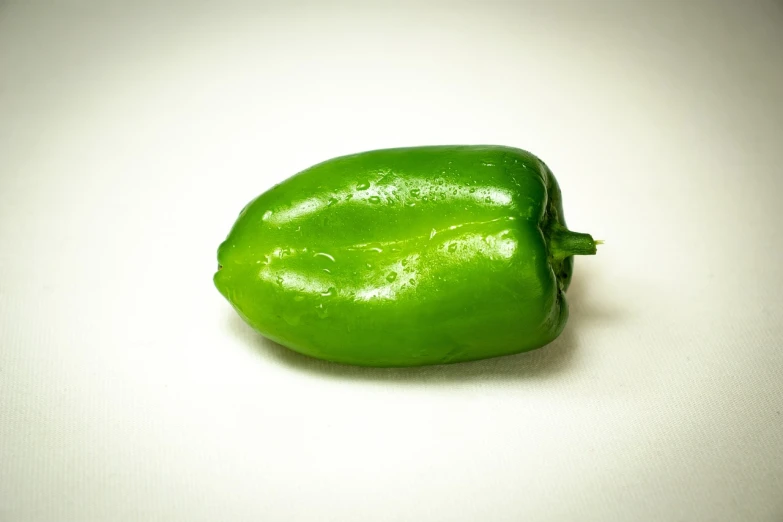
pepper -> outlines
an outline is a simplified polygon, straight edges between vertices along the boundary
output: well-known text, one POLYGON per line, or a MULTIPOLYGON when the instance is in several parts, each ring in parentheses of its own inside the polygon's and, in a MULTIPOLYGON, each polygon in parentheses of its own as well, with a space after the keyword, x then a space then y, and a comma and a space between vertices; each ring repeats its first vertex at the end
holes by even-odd
POLYGON ((589 235, 567 230, 559 185, 549 168, 534 154, 514 147, 454 145, 384 149, 343 156, 317 164, 289 178, 252 200, 242 211, 218 251, 218 270, 213 278, 217 288, 247 323, 266 337, 302 354, 345 364, 382 367, 400 367, 461 362, 513 354, 543 347, 559 336, 568 321, 566 295, 572 276, 574 254, 595 255, 597 242, 589 235))

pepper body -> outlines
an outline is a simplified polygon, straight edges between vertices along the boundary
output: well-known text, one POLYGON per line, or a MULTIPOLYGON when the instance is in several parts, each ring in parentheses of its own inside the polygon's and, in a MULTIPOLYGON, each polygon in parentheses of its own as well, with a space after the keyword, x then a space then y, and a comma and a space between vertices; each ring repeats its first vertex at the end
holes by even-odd
POLYGON ((295 351, 321 359, 362 366, 414 366, 461 362, 517 353, 545 346, 561 333, 569 316, 565 295, 572 276, 574 254, 595 254, 596 243, 591 236, 566 230, 560 189, 554 176, 542 161, 525 150, 500 146, 427 146, 370 151, 331 159, 296 174, 254 199, 245 207, 218 252, 219 267, 213 281, 243 319, 263 335, 295 351))

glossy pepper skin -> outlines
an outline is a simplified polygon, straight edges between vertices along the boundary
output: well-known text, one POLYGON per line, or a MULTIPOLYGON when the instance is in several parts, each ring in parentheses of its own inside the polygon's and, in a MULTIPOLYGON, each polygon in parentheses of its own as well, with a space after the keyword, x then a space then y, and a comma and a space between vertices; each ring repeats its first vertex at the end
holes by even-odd
POLYGON ((244 208, 218 252, 218 270, 213 278, 218 289, 246 322, 265 336, 293 350, 316 358, 354 365, 385 367, 419 366, 476 360, 522 352, 546 345, 560 335, 569 317, 565 294, 571 280, 574 254, 595 254, 597 242, 589 235, 566 230, 559 185, 545 163, 529 152, 511 147, 458 145, 383 149, 334 158, 298 173, 254 199, 244 208))

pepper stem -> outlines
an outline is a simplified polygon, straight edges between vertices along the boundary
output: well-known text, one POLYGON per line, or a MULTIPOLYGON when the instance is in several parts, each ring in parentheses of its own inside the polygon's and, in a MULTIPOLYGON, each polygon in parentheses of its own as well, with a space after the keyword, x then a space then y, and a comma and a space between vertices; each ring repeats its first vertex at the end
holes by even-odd
POLYGON ((595 255, 597 251, 597 245, 604 241, 596 240, 589 234, 571 231, 561 225, 557 225, 550 230, 549 241, 550 252, 554 260, 561 260, 574 255, 595 255))

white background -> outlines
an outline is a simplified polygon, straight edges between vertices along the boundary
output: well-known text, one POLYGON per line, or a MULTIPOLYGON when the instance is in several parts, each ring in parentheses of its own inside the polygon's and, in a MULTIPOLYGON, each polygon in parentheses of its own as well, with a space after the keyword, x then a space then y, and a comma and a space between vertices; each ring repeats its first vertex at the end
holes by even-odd
POLYGON ((558 1, 548 2, 357 5, 258 3, 1 3, 0 8, 0 521, 510 521, 783 521, 783 246, 780 221, 783 190, 783 3, 771 1, 558 1), (295 172, 336 155, 383 147, 455 143, 512 145, 530 150, 547 161, 561 184, 569 226, 607 241, 596 257, 578 258, 570 300, 573 313, 563 336, 543 350, 490 361, 419 369, 361 369, 314 361, 266 341, 246 327, 212 285, 217 249, 244 203, 295 172))

